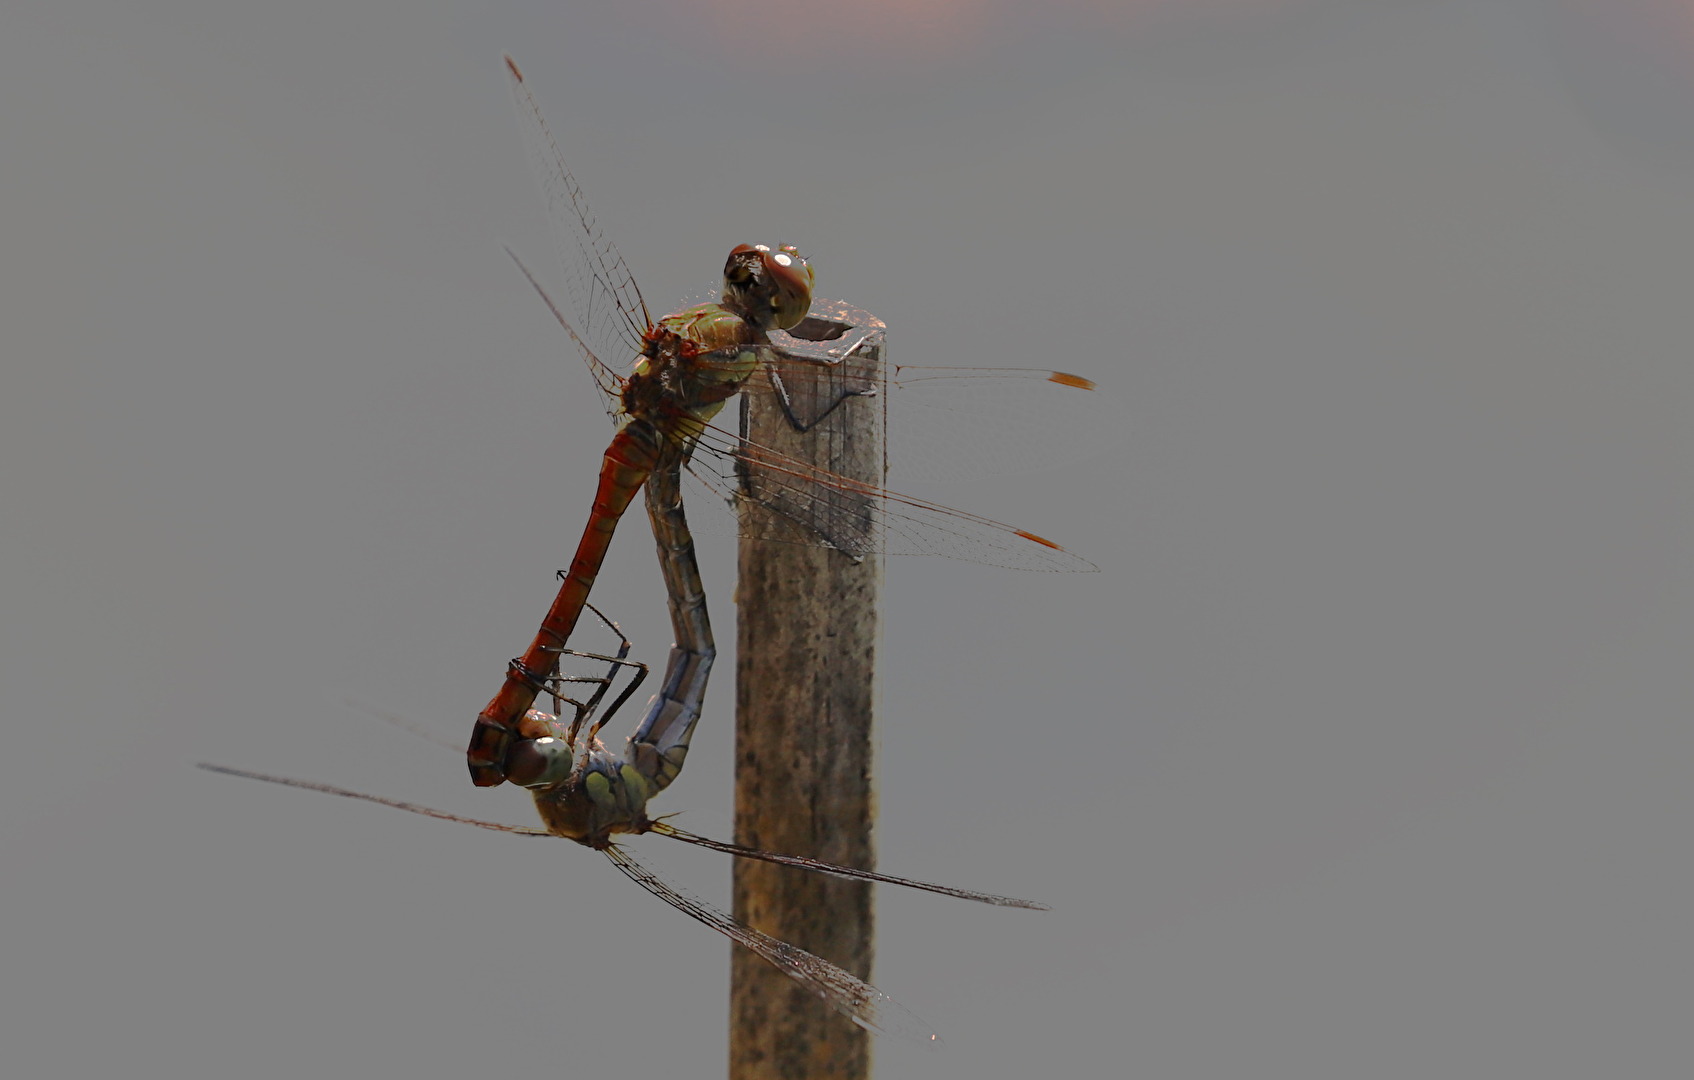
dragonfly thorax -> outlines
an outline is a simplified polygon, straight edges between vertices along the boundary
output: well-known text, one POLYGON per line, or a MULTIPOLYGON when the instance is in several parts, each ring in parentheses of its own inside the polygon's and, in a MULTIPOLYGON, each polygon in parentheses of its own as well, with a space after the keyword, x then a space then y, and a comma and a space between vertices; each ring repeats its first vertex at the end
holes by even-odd
POLYGON ((654 786, 630 764, 606 750, 597 741, 577 773, 564 783, 550 787, 535 787, 532 792, 538 813, 549 831, 591 847, 604 848, 612 835, 620 833, 636 834, 648 831, 649 822, 645 814, 645 806, 654 786))
POLYGON ((764 331, 718 304, 700 304, 665 317, 645 333, 641 355, 623 386, 620 405, 625 416, 646 419, 675 442, 686 442, 699 433, 699 425, 712 419, 730 397, 758 370, 758 347, 765 343, 764 331))

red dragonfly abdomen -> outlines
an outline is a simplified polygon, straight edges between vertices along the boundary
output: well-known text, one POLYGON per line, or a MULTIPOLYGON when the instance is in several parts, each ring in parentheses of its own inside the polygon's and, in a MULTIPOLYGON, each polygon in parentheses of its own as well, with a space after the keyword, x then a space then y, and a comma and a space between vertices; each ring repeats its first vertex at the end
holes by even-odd
POLYGON ((604 454, 594 508, 562 585, 528 650, 510 667, 500 690, 477 718, 467 752, 467 765, 476 786, 496 786, 506 780, 506 753, 517 724, 536 698, 539 681, 552 672, 575 627, 588 598, 621 516, 651 474, 664 439, 644 421, 632 420, 617 433, 604 454))

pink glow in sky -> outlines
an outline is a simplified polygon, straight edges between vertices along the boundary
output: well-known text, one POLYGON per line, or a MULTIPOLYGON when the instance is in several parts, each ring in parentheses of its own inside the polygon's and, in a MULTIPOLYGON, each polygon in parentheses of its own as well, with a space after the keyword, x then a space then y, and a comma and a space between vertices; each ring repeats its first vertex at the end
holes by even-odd
POLYGON ((706 3, 666 4, 668 25, 690 27, 689 33, 704 31, 722 47, 759 52, 796 53, 821 43, 850 42, 886 57, 892 54, 924 55, 939 59, 965 59, 1039 28, 1058 28, 1090 33, 1128 33, 1149 15, 1178 20, 1189 16, 1215 21, 1241 16, 1254 17, 1307 6, 1313 0, 1048 0, 1040 5, 1009 0, 811 0, 773 5, 766 0, 712 0, 706 3))
POLYGON ((1667 163, 1674 158, 1682 169, 1694 162, 1694 0, 1562 0, 1547 11, 1565 88, 1599 132, 1621 148, 1667 163))

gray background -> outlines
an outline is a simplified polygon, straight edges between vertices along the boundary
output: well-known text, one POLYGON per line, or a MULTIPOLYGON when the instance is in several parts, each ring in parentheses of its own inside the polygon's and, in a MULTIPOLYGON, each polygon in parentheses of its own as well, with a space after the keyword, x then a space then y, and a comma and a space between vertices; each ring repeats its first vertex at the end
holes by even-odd
MULTIPOLYGON (((606 426, 562 334, 498 247, 506 239, 552 273, 545 224, 500 73, 500 51, 516 52, 599 216, 660 308, 705 289, 732 243, 780 237, 814 257, 821 288, 884 316, 901 360, 1066 367, 1105 383, 1124 401, 1125 438, 1074 469, 918 491, 1053 536, 1102 565, 1100 575, 1045 576, 918 560, 890 565, 881 859, 887 870, 1049 900, 1053 914, 1001 911, 882 889, 879 983, 943 1033, 941 1054, 880 1050, 883 1077, 1565 1077, 1683 1075, 1690 1057, 1689 808, 1694 364, 1694 15, 1671 1, 1093 4, 749 4, 219 4, 157 1, 11 8, 0 41, 4 752, 0 754, 0 1042, 8 1076, 720 1075, 727 943, 636 890, 593 854, 194 771, 199 758, 322 780, 522 824, 526 798, 471 789, 459 757, 342 705, 349 695, 397 710, 458 742, 537 620, 586 513, 606 426)), ((715 685, 689 771, 661 803, 700 833, 729 832, 729 678, 715 685)), ((596 592, 655 659, 669 639, 650 544, 630 528, 596 592)), ((728 902, 727 861, 644 838, 637 855, 707 898, 728 902)), ((731 638, 731 544, 704 553, 721 638, 731 638)))

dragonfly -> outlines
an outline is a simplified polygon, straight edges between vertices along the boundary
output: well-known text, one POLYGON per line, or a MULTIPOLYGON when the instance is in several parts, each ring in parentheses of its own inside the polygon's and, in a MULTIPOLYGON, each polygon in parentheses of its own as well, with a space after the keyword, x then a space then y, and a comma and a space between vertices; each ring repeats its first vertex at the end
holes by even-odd
MULTIPOLYGON (((509 667, 507 680, 476 721, 465 756, 475 785, 504 783, 508 747, 535 695, 536 676, 572 635, 622 515, 666 448, 679 447, 688 473, 724 504, 762 503, 778 512, 769 519, 795 526, 764 537, 818 543, 859 559, 872 552, 938 554, 1003 566, 1051 570, 1094 570, 1092 564, 1031 532, 848 478, 790 458, 712 424, 725 402, 738 393, 773 393, 795 430, 807 430, 851 398, 879 397, 892 425, 930 436, 891 464, 913 476, 936 477, 1020 468, 1030 447, 1038 458, 1086 452, 1122 428, 1118 411, 1083 377, 1038 369, 926 368, 880 363, 881 330, 873 327, 831 344, 824 363, 773 346, 772 337, 805 330, 816 275, 794 246, 738 245, 726 261, 720 297, 654 321, 625 261, 594 221, 517 63, 508 54, 505 72, 565 262, 568 315, 511 249, 507 249, 581 353, 618 429, 603 458, 593 511, 555 599, 526 653, 509 667), (631 372, 621 375, 601 357, 635 356, 631 372)), ((743 534, 760 528, 741 515, 743 534)))
POLYGON ((210 771, 341 796, 514 835, 562 837, 602 852, 623 874, 654 895, 763 958, 853 1022, 875 1034, 931 1046, 939 1040, 921 1020, 882 991, 827 960, 749 926, 665 881, 635 860, 614 838, 650 832, 721 852, 850 879, 893 884, 993 905, 1045 910, 1046 904, 929 883, 794 855, 769 852, 694 834, 647 814, 647 802, 676 778, 684 762, 716 652, 678 483, 680 455, 672 451, 661 461, 647 487, 647 505, 670 590, 670 609, 675 640, 661 685, 621 754, 607 749, 597 735, 646 675, 646 665, 627 659, 632 645, 613 622, 591 605, 585 605, 622 641, 614 655, 563 649, 559 653, 608 664, 605 676, 574 676, 552 673, 537 679, 537 692, 550 696, 554 713, 528 710, 508 746, 507 772, 513 781, 529 787, 545 829, 481 820, 328 784, 206 763, 198 766, 210 771), (636 673, 602 716, 594 717, 620 668, 636 673), (569 696, 579 684, 595 684, 593 693, 580 699, 569 696), (575 712, 569 724, 561 719, 567 705, 575 712))

